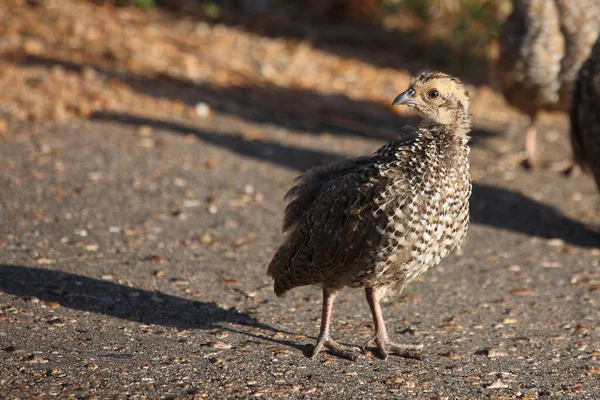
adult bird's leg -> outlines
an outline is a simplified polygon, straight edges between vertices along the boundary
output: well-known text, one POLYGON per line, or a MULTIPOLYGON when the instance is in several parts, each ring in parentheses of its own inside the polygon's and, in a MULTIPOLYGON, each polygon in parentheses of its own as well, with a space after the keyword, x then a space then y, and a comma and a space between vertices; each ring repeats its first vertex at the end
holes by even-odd
POLYGON ((524 161, 524 165, 528 168, 534 168, 543 167, 555 172, 560 172, 570 178, 574 178, 581 174, 581 167, 575 160, 567 159, 556 162, 544 162, 539 153, 537 143, 537 130, 533 123, 527 128, 525 135, 524 146, 527 158, 524 161))
POLYGON ((375 334, 374 339, 378 348, 381 358, 386 359, 390 353, 403 357, 420 359, 420 351, 422 350, 423 346, 419 344, 399 344, 394 342, 389 339, 382 314, 380 304, 382 292, 381 287, 369 288, 365 288, 366 297, 373 317, 375 334))
POLYGON ((537 147, 537 130, 533 122, 534 121, 532 118, 532 122, 527 129, 525 135, 524 146, 527 157, 525 161, 525 165, 529 168, 536 168, 541 166, 542 162, 537 147))
POLYGON ((359 358, 356 352, 361 350, 357 347, 340 344, 331 339, 330 333, 331 331, 331 315, 335 298, 337 295, 337 290, 332 290, 325 287, 323 289, 323 303, 321 325, 320 332, 315 346, 312 355, 314 357, 323 350, 327 349, 330 353, 339 357, 355 361, 359 358))
POLYGON ((504 161, 510 164, 520 164, 527 168, 536 168, 541 166, 542 162, 537 147, 537 130, 535 126, 535 115, 530 116, 530 122, 524 136, 523 149, 517 153, 510 153, 502 157, 504 161), (525 157, 523 159, 523 152, 525 157))

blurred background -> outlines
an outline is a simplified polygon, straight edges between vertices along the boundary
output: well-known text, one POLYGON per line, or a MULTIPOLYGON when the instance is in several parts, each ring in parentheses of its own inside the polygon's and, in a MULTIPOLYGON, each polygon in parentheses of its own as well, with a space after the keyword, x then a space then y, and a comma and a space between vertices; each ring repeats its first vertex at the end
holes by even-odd
POLYGON ((266 121, 318 132, 337 130, 364 135, 393 136, 404 110, 389 107, 391 100, 406 87, 411 75, 423 70, 439 69, 459 76, 470 84, 477 108, 499 110, 491 115, 475 110, 479 126, 510 117, 511 110, 503 108, 503 100, 491 90, 491 67, 498 53, 497 36, 501 25, 512 9, 509 0, 241 0, 217 1, 183 0, 5 0, 0 5, 1 100, 0 117, 3 121, 33 121, 107 117, 112 113, 148 116, 158 120, 178 118, 209 119, 213 111, 239 115, 250 121, 266 121))

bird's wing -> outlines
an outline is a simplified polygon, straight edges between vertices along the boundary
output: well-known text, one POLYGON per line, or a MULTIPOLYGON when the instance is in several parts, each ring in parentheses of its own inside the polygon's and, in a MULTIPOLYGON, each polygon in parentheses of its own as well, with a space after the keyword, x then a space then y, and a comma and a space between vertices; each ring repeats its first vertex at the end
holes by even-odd
MULTIPOLYGON (((293 287, 323 282, 326 277, 337 271, 344 273, 345 268, 369 256, 369 252, 376 251, 382 238, 378 229, 387 222, 387 215, 378 211, 380 202, 384 201, 381 195, 387 188, 392 178, 380 175, 376 164, 383 156, 387 156, 414 142, 415 133, 408 135, 406 134, 378 150, 373 155, 319 168, 302 176, 300 184, 289 193, 295 197, 286 210, 286 222, 283 227, 289 229, 289 235, 269 264, 268 273, 275 278, 275 289, 278 294, 282 294, 293 287)), ((402 192, 402 186, 398 185, 398 191, 402 192)))
POLYGON ((565 39, 565 53, 562 58, 559 79, 561 83, 561 101, 565 103, 565 108, 570 100, 570 93, 574 82, 582 65, 589 56, 592 48, 600 31, 600 2, 596 0, 591 1, 583 0, 576 1, 570 0, 557 0, 557 5, 560 17, 560 27, 565 39))
POLYGON ((316 193, 303 218, 294 223, 292 230, 269 264, 268 273, 275 279, 275 292, 280 295, 293 287, 324 282, 333 270, 342 270, 366 254, 367 247, 371 248, 376 245, 377 237, 376 222, 372 213, 375 194, 382 182, 381 178, 376 178, 376 170, 368 176, 354 171, 327 183, 316 193))
POLYGON ((374 156, 366 156, 362 157, 343 160, 337 163, 313 168, 296 178, 296 184, 286 193, 284 199, 289 201, 284 214, 283 233, 290 231, 298 222, 302 220, 310 209, 312 204, 324 186, 347 174, 364 166, 374 162, 374 156))
POLYGON ((564 38, 560 30, 558 11, 554 2, 545 0, 522 3, 516 3, 513 11, 504 24, 500 38, 500 54, 498 64, 498 77, 503 94, 510 103, 533 116, 539 107, 550 105, 558 101, 560 63, 564 52, 564 38))
MULTIPOLYGON (((579 72, 578 77, 574 85, 571 99, 570 118, 571 129, 570 136, 575 159, 580 165, 593 167, 597 162, 589 158, 595 157, 600 149, 600 105, 600 61, 600 37, 596 43, 589 58, 583 65, 579 72)), ((597 181, 600 183, 600 171, 593 171, 597 181)))

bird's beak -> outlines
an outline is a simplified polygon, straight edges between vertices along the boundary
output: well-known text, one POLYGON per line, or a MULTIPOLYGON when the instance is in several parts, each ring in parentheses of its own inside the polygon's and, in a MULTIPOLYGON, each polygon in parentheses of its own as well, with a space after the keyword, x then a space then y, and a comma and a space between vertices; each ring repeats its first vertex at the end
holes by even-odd
POLYGON ((416 104, 413 98, 415 92, 414 89, 410 88, 409 89, 402 93, 397 96, 394 100, 392 104, 393 105, 414 105, 416 104))

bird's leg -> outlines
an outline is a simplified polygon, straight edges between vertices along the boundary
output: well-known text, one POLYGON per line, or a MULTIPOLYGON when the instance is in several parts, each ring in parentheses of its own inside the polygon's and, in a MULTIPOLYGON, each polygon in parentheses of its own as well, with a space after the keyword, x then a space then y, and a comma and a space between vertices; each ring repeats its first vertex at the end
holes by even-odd
POLYGON ((529 168, 536 168, 541 166, 542 162, 537 149, 537 130, 533 122, 532 122, 526 131, 525 135, 524 146, 527 157, 525 161, 525 165, 529 168))
POLYGON ((537 130, 533 122, 527 129, 525 134, 524 147, 526 154, 526 158, 524 161, 524 166, 531 169, 541 167, 546 168, 554 172, 559 172, 570 178, 574 178, 580 175, 581 171, 581 167, 577 161, 569 159, 556 162, 544 162, 539 154, 537 147, 537 130))
POLYGON ((361 350, 357 347, 340 344, 330 338, 331 324, 331 315, 335 298, 337 294, 337 290, 332 290, 325 287, 323 289, 323 303, 321 325, 320 332, 315 346, 312 355, 313 358, 326 348, 331 354, 336 356, 354 361, 358 360, 358 355, 356 352, 361 350))
POLYGON ((374 339, 379 351, 381 358, 386 359, 390 353, 407 358, 411 358, 420 359, 420 352, 423 347, 422 345, 406 344, 399 344, 394 342, 389 339, 382 314, 380 305, 381 295, 381 288, 366 288, 365 291, 366 297, 372 313, 374 324, 374 339))
POLYGON ((582 171, 582 166, 578 161, 569 159, 565 159, 565 160, 552 163, 549 168, 552 172, 559 172, 568 178, 573 179, 581 175, 582 171))
POLYGON ((537 148, 537 130, 534 123, 536 117, 531 117, 530 124, 526 130, 524 137, 523 149, 516 153, 512 153, 506 154, 503 158, 504 162, 515 165, 518 164, 522 165, 527 168, 535 168, 540 166, 542 161, 539 156, 537 148))

